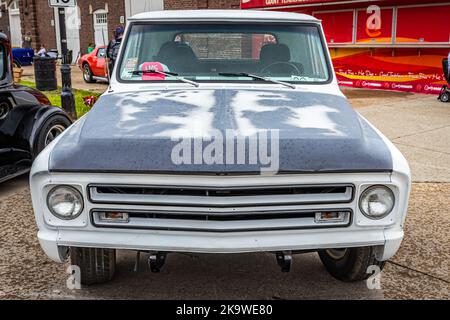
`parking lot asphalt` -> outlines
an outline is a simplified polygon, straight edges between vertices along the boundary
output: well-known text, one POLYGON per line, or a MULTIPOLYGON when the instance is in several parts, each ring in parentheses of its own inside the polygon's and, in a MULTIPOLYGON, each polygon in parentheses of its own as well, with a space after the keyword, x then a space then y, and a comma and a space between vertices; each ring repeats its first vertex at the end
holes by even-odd
POLYGON ((387 263, 380 280, 381 290, 369 290, 364 282, 349 284, 339 282, 328 275, 315 253, 295 256, 292 271, 288 273, 281 273, 272 254, 211 255, 193 254, 169 254, 167 262, 160 274, 153 274, 146 267, 146 256, 142 255, 139 273, 133 273, 134 254, 120 250, 118 257, 118 269, 115 279, 110 283, 81 290, 70 290, 66 288, 66 266, 52 262, 42 253, 36 238, 36 230, 26 177, 19 177, 0 186, 0 233, 3 239, 0 245, 0 299, 96 299, 113 298, 138 299, 353 299, 450 299, 450 253, 447 246, 450 223, 450 169, 448 165, 450 158, 450 104, 439 103, 434 96, 346 89, 345 93, 355 108, 393 141, 402 151, 411 165, 414 182, 405 230, 405 238, 397 255, 387 263))

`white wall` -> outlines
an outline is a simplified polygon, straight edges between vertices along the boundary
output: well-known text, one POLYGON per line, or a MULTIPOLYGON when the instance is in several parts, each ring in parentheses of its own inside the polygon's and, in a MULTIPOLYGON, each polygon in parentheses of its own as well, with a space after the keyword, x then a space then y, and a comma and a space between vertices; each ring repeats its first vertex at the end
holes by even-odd
POLYGON ((164 0, 125 0, 126 19, 136 14, 144 12, 153 11, 159 11, 164 9, 164 0))
POLYGON ((13 1, 9 8, 9 15, 10 29, 11 39, 10 39, 12 47, 21 47, 22 45, 22 36, 21 25, 20 14, 18 6, 17 1, 13 1))

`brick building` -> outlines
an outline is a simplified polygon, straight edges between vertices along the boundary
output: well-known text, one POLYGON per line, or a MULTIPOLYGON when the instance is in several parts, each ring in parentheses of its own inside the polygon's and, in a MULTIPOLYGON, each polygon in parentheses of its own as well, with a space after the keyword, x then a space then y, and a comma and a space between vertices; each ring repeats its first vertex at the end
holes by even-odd
MULTIPOLYGON (((111 39, 114 29, 120 25, 124 25, 127 18, 140 12, 160 10, 195 9, 240 9, 240 0, 77 0, 77 8, 65 8, 68 48, 73 51, 74 62, 78 54, 84 54, 91 42, 97 45, 107 44, 111 39)), ((47 50, 54 49, 60 50, 59 22, 57 9, 48 7, 48 0, 0 0, 2 7, 0 19, 0 28, 7 32, 11 29, 15 36, 11 36, 14 46, 21 46, 25 36, 31 37, 33 48, 39 48, 43 43, 47 50), (11 20, 10 8, 15 8, 13 20, 11 20)))

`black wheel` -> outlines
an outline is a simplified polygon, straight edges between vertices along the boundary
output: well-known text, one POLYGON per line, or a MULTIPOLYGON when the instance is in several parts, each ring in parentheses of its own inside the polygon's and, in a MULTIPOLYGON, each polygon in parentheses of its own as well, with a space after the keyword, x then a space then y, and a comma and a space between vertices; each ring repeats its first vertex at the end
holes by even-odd
POLYGON ((1 120, 7 117, 7 116, 12 109, 12 105, 10 100, 6 97, 0 97, 0 120, 1 120))
POLYGON ((66 129, 71 125, 70 120, 62 115, 59 114, 51 116, 48 120, 47 119, 41 128, 39 132, 36 140, 35 157, 49 144, 66 129))
POLYGON ((80 268, 81 282, 82 285, 90 285, 104 283, 113 279, 115 271, 116 259, 116 250, 112 249, 92 248, 82 248, 72 247, 70 250, 70 260, 72 265, 76 265, 80 268))
POLYGON ((449 92, 445 92, 441 94, 440 99, 443 102, 449 102, 450 100, 450 94, 449 92))
POLYGON ((385 261, 378 261, 375 256, 374 247, 355 247, 357 248, 333 249, 320 250, 318 253, 322 262, 330 274, 337 279, 346 282, 352 282, 364 280, 370 277, 372 273, 367 273, 368 266, 378 266, 382 270, 385 264, 385 261))
POLYGON ((92 72, 88 64, 86 62, 83 66, 83 80, 87 83, 93 83, 94 81, 92 72))

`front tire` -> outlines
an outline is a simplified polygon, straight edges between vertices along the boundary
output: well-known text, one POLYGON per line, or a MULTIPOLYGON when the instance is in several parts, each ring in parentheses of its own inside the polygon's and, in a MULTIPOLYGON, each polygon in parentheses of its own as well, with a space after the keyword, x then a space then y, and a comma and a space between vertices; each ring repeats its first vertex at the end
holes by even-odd
POLYGON ((440 98, 441 102, 449 102, 450 100, 450 94, 449 92, 445 92, 441 94, 440 98))
POLYGON ((368 278, 373 274, 367 273, 368 266, 377 266, 382 270, 385 264, 385 261, 378 261, 375 256, 375 251, 373 247, 355 247, 357 248, 335 249, 330 249, 318 251, 319 256, 326 269, 336 279, 346 282, 352 282, 361 281, 368 278))
POLYGON ((35 157, 50 143, 66 129, 71 125, 70 120, 66 117, 60 114, 52 115, 48 120, 47 119, 41 128, 36 139, 36 146, 34 156, 35 157))
POLYGON ((70 250, 70 260, 72 265, 76 265, 80 268, 81 282, 82 285, 93 285, 107 282, 113 279, 115 271, 116 261, 116 249, 88 248, 84 248, 72 247, 70 250))
POLYGON ((93 74, 89 66, 89 64, 85 63, 83 66, 83 80, 87 83, 94 83, 93 74))

